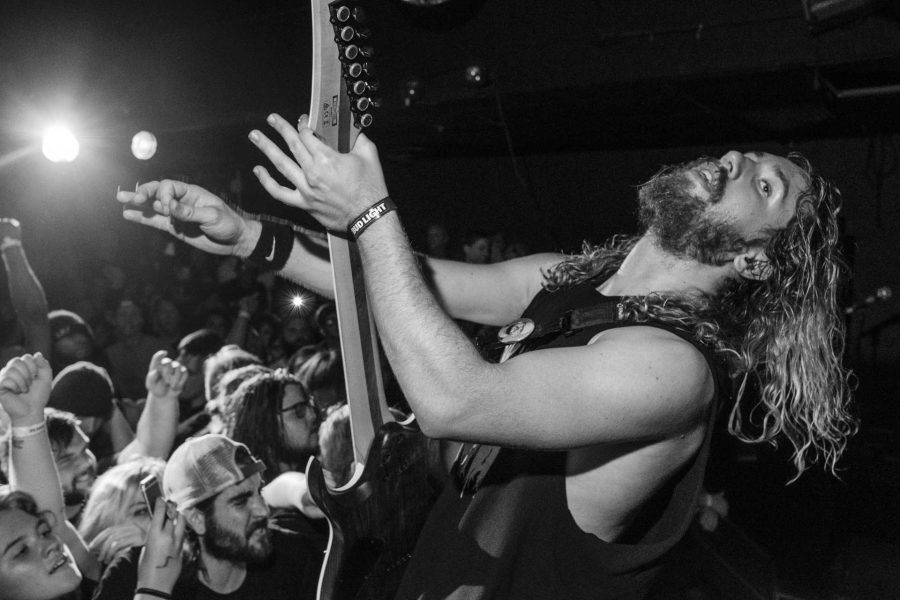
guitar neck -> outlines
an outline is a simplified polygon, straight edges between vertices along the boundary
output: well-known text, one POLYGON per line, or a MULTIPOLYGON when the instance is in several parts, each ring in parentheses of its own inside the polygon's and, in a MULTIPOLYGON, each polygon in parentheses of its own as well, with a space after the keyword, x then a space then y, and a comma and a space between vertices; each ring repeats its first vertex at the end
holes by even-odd
MULTIPOLYGON (((361 261, 356 243, 343 234, 329 232, 328 236, 347 396, 351 414, 351 424, 355 461, 362 466, 378 430, 384 423, 393 420, 388 409, 383 389, 376 328, 371 315, 365 289, 361 261)), ((334 12, 340 7, 347 7, 347 3, 339 1, 329 3, 322 0, 311 0, 313 23, 313 64, 310 126, 324 142, 340 152, 349 152, 360 131, 351 108, 343 71, 347 67, 338 59, 343 49, 333 43, 332 36, 337 38, 334 12)), ((336 26, 343 30, 348 26, 346 22, 336 26)))

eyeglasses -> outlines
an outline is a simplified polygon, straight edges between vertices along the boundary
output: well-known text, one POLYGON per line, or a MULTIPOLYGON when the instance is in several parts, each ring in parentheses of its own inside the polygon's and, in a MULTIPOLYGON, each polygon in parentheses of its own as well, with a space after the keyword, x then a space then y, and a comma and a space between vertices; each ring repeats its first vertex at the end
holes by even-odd
POLYGON ((301 386, 302 394, 305 398, 292 405, 281 409, 282 414, 293 412, 296 418, 304 420, 311 411, 313 415, 317 420, 321 420, 322 416, 319 408, 315 401, 315 396, 308 392, 305 387, 301 386))
POLYGON ((282 414, 293 411, 297 418, 302 419, 311 411, 318 417, 318 411, 311 398, 308 400, 302 400, 288 407, 281 409, 282 414))

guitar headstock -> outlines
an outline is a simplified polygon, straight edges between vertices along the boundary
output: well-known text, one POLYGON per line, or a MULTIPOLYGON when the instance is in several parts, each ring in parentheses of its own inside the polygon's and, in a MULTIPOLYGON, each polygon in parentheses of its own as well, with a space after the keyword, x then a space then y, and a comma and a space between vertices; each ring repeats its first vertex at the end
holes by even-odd
POLYGON ((341 152, 349 151, 361 130, 371 125, 373 121, 372 111, 379 103, 375 95, 378 85, 374 77, 372 61, 373 50, 370 44, 371 32, 366 25, 365 12, 358 2, 351 0, 312 0, 313 22, 313 74, 310 126, 329 145, 341 152))

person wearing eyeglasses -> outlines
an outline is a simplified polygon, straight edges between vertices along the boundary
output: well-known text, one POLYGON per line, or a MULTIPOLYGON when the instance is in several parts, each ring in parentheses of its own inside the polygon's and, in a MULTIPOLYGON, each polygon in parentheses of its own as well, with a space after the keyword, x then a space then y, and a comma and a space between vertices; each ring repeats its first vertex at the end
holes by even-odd
POLYGON ((274 511, 273 518, 284 528, 324 534, 328 530, 322 514, 308 493, 305 470, 310 457, 318 455, 319 449, 318 430, 323 416, 314 399, 300 378, 284 370, 260 372, 246 380, 226 399, 222 410, 223 434, 247 446, 266 466, 268 483, 263 492, 264 498, 274 511))

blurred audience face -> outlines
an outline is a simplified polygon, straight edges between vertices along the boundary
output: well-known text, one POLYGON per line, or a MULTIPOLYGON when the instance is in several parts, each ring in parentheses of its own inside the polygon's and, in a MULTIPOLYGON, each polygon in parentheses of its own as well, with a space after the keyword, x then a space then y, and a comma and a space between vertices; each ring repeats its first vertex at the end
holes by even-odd
POLYGON ((299 384, 290 384, 285 386, 281 404, 281 415, 285 445, 293 452, 305 452, 316 453, 318 446, 318 420, 315 408, 311 400, 299 384))
POLYGON ((520 242, 514 242, 506 247, 504 254, 504 260, 509 260, 515 258, 521 257, 527 255, 528 250, 524 243, 520 242))
POLYGON ((151 522, 151 514, 141 490, 140 483, 147 475, 154 474, 161 479, 165 463, 159 459, 142 458, 113 467, 97 478, 84 509, 79 527, 79 532, 87 543, 91 543, 100 533, 111 527, 127 524, 135 525, 146 535, 151 522))
POLYGON ((180 334, 180 313, 176 305, 169 299, 163 298, 158 300, 154 307, 153 320, 153 324, 156 334, 167 336, 176 336, 180 334))
POLYGON ((487 238, 478 238, 470 244, 464 244, 463 249, 464 257, 466 262, 476 264, 484 264, 489 261, 491 253, 491 241, 487 238))
POLYGON ((90 338, 82 332, 75 332, 57 340, 53 345, 54 356, 62 366, 85 360, 89 360, 93 353, 92 343, 90 338))
POLYGON ((216 558, 238 562, 258 563, 263 561, 271 554, 272 548, 271 535, 268 525, 269 510, 260 493, 262 482, 260 474, 256 474, 228 488, 215 497, 211 513, 205 518, 205 530, 202 536, 205 550, 216 558))
POLYGON ((204 328, 209 329, 217 333, 220 337, 224 339, 227 337, 229 330, 229 324, 225 315, 219 312, 210 312, 207 317, 204 323, 204 328))
POLYGON ((121 338, 131 338, 140 334, 143 326, 143 316, 141 310, 134 302, 126 300, 121 302, 118 307, 115 315, 116 327, 116 333, 121 338))
POLYGON ((428 226, 426 237, 427 249, 427 253, 432 256, 442 257, 446 257, 448 244, 450 239, 446 228, 441 224, 434 223, 428 226))
POLYGON ((51 445, 65 501, 67 507, 76 507, 80 510, 81 503, 88 497, 96 479, 97 462, 95 457, 88 447, 89 439, 79 426, 68 445, 63 447, 52 441, 51 445))
POLYGON ((46 520, 18 508, 6 508, 0 511, 0 596, 5 600, 52 600, 76 589, 81 581, 81 575, 68 551, 46 520))
POLYGON ((284 321, 282 332, 282 339, 286 342, 289 347, 294 348, 313 342, 315 339, 315 333, 307 318, 299 314, 293 314, 284 321))
POLYGON ((491 236, 490 245, 490 262, 495 263, 504 261, 504 254, 506 246, 505 235, 503 232, 497 232, 491 236))

